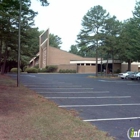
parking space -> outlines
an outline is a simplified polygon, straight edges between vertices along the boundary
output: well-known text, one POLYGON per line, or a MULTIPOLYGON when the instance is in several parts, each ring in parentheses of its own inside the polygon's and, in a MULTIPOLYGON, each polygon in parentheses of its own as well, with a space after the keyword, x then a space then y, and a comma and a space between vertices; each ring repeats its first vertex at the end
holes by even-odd
MULTIPOLYGON (((74 109, 78 111, 80 118, 84 121, 89 122, 95 125, 100 129, 107 132, 111 135, 115 137, 119 140, 128 140, 127 134, 128 128, 133 128, 138 131, 140 128, 140 81, 135 81, 116 79, 100 79, 88 78, 89 74, 23 74, 20 78, 21 82, 27 87, 37 92, 42 95, 46 98, 52 100, 57 103, 59 107, 69 109, 74 109)), ((12 77, 16 77, 13 74, 12 77)))

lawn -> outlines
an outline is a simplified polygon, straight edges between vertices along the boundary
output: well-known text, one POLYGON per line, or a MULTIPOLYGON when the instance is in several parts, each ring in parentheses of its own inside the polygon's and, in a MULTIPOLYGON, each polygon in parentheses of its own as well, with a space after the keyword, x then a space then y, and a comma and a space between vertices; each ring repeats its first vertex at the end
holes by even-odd
POLYGON ((73 110, 69 111, 65 109, 60 108, 53 102, 32 91, 21 85, 20 87, 16 87, 16 82, 12 80, 7 76, 3 75, 0 75, 0 140, 113 140, 113 138, 108 135, 108 133, 99 130, 94 126, 89 123, 85 122, 84 122, 78 117, 78 113, 77 112, 73 110))

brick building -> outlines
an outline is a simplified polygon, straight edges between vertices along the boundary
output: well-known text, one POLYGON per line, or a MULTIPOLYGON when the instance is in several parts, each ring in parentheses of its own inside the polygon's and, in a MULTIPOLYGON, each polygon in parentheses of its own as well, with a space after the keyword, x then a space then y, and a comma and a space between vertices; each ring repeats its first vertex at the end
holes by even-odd
MULTIPOLYGON (((33 67, 38 64, 40 69, 50 65, 57 65, 58 67, 58 72, 61 68, 62 69, 76 70, 78 74, 79 73, 95 73, 96 71, 96 60, 95 58, 91 58, 83 57, 73 54, 57 48, 49 46, 49 29, 47 30, 39 36, 39 53, 35 56, 37 57, 32 58, 29 63, 29 67, 33 67)), ((115 71, 119 70, 123 72, 127 70, 127 64, 125 63, 121 63, 119 60, 115 60, 114 63, 114 71, 115 71)), ((131 65, 132 71, 138 71, 140 67, 140 63, 132 63, 132 67, 131 65)), ((107 62, 107 60, 103 60, 102 63, 100 58, 98 58, 98 71, 101 71, 101 63, 104 64, 106 64, 107 62)), ((112 69, 112 60, 109 60, 108 62, 108 69, 112 69)), ((106 67, 103 64, 103 69, 106 67)))

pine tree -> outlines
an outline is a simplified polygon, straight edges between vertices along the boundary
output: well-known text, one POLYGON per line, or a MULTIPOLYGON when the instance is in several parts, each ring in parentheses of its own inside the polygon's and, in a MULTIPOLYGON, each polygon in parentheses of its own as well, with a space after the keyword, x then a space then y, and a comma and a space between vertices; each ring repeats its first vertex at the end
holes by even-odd
POLYGON ((99 6, 95 6, 90 9, 83 18, 82 23, 83 28, 78 36, 78 42, 79 46, 83 46, 85 45, 91 49, 96 51, 96 75, 97 77, 98 69, 98 47, 100 46, 101 40, 101 36, 103 28, 104 28, 105 22, 109 17, 109 12, 108 14, 106 10, 104 10, 102 6, 98 5, 99 6))

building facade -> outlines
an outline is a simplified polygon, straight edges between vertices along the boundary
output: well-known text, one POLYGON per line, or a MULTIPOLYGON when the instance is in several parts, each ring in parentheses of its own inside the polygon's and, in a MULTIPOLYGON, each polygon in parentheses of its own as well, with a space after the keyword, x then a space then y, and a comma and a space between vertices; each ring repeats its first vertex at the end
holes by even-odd
MULTIPOLYGON (((54 65, 58 66, 58 72, 60 69, 65 70, 67 69, 72 70, 76 70, 77 73, 95 73, 96 71, 96 60, 95 58, 91 58, 83 57, 73 54, 57 48, 49 46, 49 29, 47 30, 39 36, 39 53, 35 56, 37 57, 32 58, 29 63, 29 67, 33 67, 37 65, 39 65, 39 67, 40 69, 45 68, 45 67, 50 65, 54 65)), ((114 72, 118 71, 119 70, 122 72, 127 71, 127 67, 128 67, 127 63, 122 63, 118 60, 114 60, 114 72)), ((106 66, 107 60, 101 60, 99 57, 98 60, 98 72, 99 72, 104 69, 106 69, 105 64, 106 66)), ((131 68, 132 71, 139 71, 140 69, 140 63, 132 63, 131 68)), ((112 60, 108 60, 108 72, 111 72, 112 66, 112 60)))

